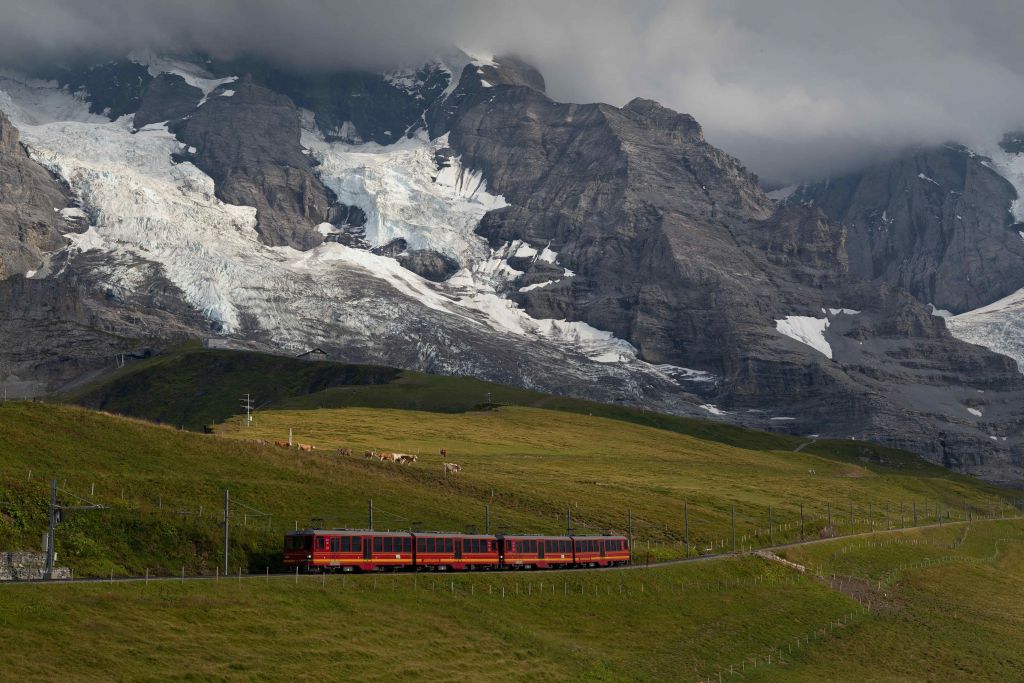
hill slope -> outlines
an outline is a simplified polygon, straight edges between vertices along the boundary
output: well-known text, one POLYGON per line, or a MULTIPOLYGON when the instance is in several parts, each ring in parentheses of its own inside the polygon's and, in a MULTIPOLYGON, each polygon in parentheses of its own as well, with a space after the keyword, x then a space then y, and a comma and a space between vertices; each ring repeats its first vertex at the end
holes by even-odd
POLYGON ((225 487, 234 499, 232 562, 257 571, 276 564, 283 532, 318 518, 328 525, 365 526, 367 499, 373 497, 378 528, 464 529, 469 525, 484 526, 484 505, 489 506, 492 530, 563 531, 566 509, 571 505, 575 529, 626 529, 630 512, 637 541, 656 558, 684 555, 683 501, 688 506, 691 553, 726 551, 731 505, 736 505, 738 543, 755 546, 799 536, 800 504, 804 504, 806 536, 821 534, 831 519, 831 534, 912 523, 915 509, 920 523, 935 516, 938 502, 943 518, 963 518, 966 502, 977 513, 1000 508, 1016 494, 932 466, 860 461, 838 451, 831 458, 802 451, 752 450, 602 417, 526 408, 452 414, 359 408, 261 412, 250 429, 224 424, 220 431, 235 438, 195 434, 77 408, 31 403, 9 403, 0 408, 0 501, 0 548, 35 548, 45 528, 49 478, 58 478, 66 501, 74 494, 111 506, 109 510, 71 513, 58 530, 57 547, 62 561, 80 574, 142 573, 146 567, 176 575, 184 564, 191 571, 211 572, 219 561, 220 515, 225 487), (373 446, 421 453, 418 464, 403 468, 333 455, 332 448, 343 445, 360 451, 373 446), (321 449, 309 454, 252 444, 247 439, 284 435, 290 425, 298 439, 312 441, 321 449), (442 445, 465 470, 460 477, 443 477, 437 452, 442 445), (273 516, 256 518, 243 504, 273 516), (772 505, 772 532, 768 530, 768 505, 772 505))

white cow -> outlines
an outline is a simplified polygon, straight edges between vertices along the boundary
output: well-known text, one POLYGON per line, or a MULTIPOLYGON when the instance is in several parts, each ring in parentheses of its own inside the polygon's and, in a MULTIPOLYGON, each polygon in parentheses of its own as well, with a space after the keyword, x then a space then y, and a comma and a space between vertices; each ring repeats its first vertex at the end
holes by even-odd
POLYGON ((444 474, 455 474, 461 471, 461 467, 456 463, 443 463, 444 469, 444 474))

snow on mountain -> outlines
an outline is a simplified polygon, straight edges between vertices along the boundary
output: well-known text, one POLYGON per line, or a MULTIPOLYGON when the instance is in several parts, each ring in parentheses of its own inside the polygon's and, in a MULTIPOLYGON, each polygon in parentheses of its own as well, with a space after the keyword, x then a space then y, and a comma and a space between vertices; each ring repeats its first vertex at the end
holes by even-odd
POLYGON ((831 359, 833 354, 830 344, 825 340, 824 331, 829 325, 829 320, 825 318, 816 318, 808 316, 787 316, 782 319, 776 320, 776 329, 781 333, 816 350, 831 359))
POLYGON ((203 102, 219 86, 237 81, 237 76, 214 78, 208 73, 196 64, 160 55, 150 51, 135 51, 128 56, 130 60, 145 66, 151 76, 156 77, 163 73, 167 73, 181 76, 187 84, 200 89, 203 93, 203 102))
MULTIPOLYGON (((507 264, 508 257, 530 255, 555 263, 558 255, 547 247, 539 249, 518 241, 493 251, 474 231, 486 211, 504 206, 503 198, 488 193, 481 174, 462 167, 457 157, 439 171, 434 162, 435 154, 448 145, 445 138, 431 141, 422 135, 389 146, 328 143, 311 130, 304 133, 301 141, 319 161, 323 179, 344 203, 361 207, 367 214, 366 239, 374 246, 402 237, 411 248, 432 249, 455 257, 463 267, 447 283, 431 283, 403 267, 394 259, 329 241, 307 252, 262 244, 255 230, 255 208, 226 204, 215 197, 213 181, 190 163, 173 163, 171 156, 184 148, 161 123, 134 132, 130 116, 113 121, 87 114, 87 105, 51 83, 0 80, 0 107, 11 117, 33 157, 68 182, 94 223, 83 234, 68 234, 69 248, 110 254, 109 278, 119 287, 130 289, 134 285, 131 263, 145 260, 161 264, 167 278, 183 292, 187 302, 214 322, 223 335, 235 334, 255 326, 284 348, 303 349, 319 341, 357 333, 369 338, 406 326, 411 305, 531 343, 542 342, 601 363, 622 363, 667 378, 671 369, 654 368, 638 360, 633 345, 584 323, 532 318, 502 294, 520 273, 507 264), (408 303, 391 314, 386 302, 353 291, 353 274, 378 281, 408 303)), ((184 73, 179 64, 154 67, 184 73)))
MULTIPOLYGON (((1024 373, 1024 288, 987 305, 958 315, 951 315, 946 311, 935 311, 935 315, 944 315, 948 329, 954 336, 964 341, 980 345, 1013 358, 1017 363, 1020 370, 1024 373)), ((998 144, 994 143, 974 148, 974 152, 989 158, 987 165, 1001 175, 1015 187, 1018 197, 1010 206, 1015 221, 1024 222, 1024 154, 1008 152, 998 144)))

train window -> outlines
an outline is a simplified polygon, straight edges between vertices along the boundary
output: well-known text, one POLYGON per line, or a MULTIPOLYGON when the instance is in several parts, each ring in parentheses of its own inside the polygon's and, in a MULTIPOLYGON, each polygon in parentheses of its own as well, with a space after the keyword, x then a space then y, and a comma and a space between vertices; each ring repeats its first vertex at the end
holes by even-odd
POLYGON ((427 538, 429 539, 425 539, 427 545, 426 550, 431 553, 435 552, 435 545, 436 539, 432 538, 427 538))
POLYGON ((340 547, 340 552, 349 552, 351 549, 351 538, 346 536, 341 538, 340 547))
POLYGON ((382 537, 374 537, 373 542, 373 548, 374 552, 382 552, 383 546, 383 541, 382 537))
POLYGON ((325 539, 322 537, 318 537, 316 542, 316 546, 318 550, 323 550, 324 548, 325 543, 325 539))
POLYGON ((403 552, 412 552, 412 541, 411 537, 407 537, 403 539, 403 552))
POLYGON ((426 552, 426 539, 422 538, 417 538, 417 552, 426 552))
POLYGON ((361 552, 362 546, 362 537, 352 537, 352 546, 351 548, 352 552, 361 552))
POLYGON ((330 552, 338 552, 339 547, 338 543, 339 539, 333 536, 330 540, 330 552))
POLYGON ((448 538, 450 539, 445 539, 445 553, 449 553, 453 552, 453 539, 448 538))
POLYGON ((383 551, 389 553, 393 552, 393 539, 389 537, 383 539, 383 551))

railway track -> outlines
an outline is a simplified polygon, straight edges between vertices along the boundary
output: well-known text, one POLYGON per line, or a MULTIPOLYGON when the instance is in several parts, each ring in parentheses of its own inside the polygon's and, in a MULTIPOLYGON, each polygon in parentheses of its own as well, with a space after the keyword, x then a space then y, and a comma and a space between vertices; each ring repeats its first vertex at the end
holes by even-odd
MULTIPOLYGON (((682 564, 719 561, 758 551, 776 551, 791 548, 873 536, 898 534, 909 531, 1007 520, 1001 518, 967 521, 954 521, 917 526, 852 534, 827 538, 811 539, 789 543, 761 547, 747 551, 697 556, 650 563, 633 563, 626 566, 586 568, 535 570, 544 574, 556 574, 588 572, 630 571, 662 568, 682 564)), ((266 580, 270 578, 290 578, 296 576, 292 571, 261 574, 239 574, 207 576, 179 576, 97 577, 48 580, 44 579, 18 580, 0 582, 0 586, 11 585, 52 585, 130 583, 240 580, 266 580)), ((433 572, 432 574, 458 575, 491 574, 519 574, 530 570, 514 569, 505 569, 482 572, 433 572)), ((311 576, 306 573, 299 576, 311 576)), ((374 573, 367 576, 381 575, 374 573)))

